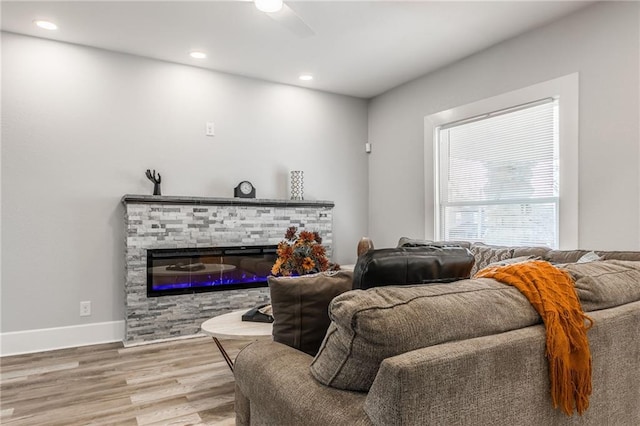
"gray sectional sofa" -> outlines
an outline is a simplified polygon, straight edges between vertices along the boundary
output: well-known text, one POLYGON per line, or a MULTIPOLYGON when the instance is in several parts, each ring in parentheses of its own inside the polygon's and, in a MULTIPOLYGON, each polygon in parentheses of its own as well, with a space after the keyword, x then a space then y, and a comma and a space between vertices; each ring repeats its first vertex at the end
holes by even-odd
POLYGON ((314 357, 285 345, 271 341, 253 343, 241 351, 236 360, 236 421, 238 425, 596 425, 640 425, 640 252, 595 252, 601 257, 597 262, 577 263, 588 251, 559 251, 542 248, 500 248, 463 242, 477 259, 474 271, 498 260, 528 256, 539 256, 564 268, 573 275, 582 307, 596 323, 588 332, 593 364, 593 389, 588 410, 581 416, 568 416, 552 406, 549 390, 550 384, 545 349, 545 331, 539 316, 526 299, 514 288, 490 279, 470 279, 448 284, 379 287, 367 290, 348 291, 335 298, 330 305, 331 324, 318 354, 314 357))

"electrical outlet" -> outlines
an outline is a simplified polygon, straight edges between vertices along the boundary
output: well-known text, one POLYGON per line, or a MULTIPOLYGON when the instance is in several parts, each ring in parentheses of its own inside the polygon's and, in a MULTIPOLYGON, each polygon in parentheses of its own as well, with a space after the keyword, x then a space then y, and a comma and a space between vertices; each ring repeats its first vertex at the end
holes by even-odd
POLYGON ((80 304, 80 316, 90 316, 91 314, 91 301, 81 301, 80 304))
POLYGON ((212 122, 207 122, 206 125, 206 133, 205 131, 206 136, 215 136, 215 130, 214 123, 212 122))

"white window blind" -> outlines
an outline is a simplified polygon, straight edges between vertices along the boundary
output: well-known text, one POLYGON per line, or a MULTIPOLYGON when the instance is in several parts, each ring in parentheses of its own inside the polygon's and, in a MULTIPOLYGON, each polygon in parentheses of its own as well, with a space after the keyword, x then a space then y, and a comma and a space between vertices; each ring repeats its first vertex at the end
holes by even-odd
POLYGON ((437 209, 440 238, 447 240, 459 240, 480 241, 490 244, 511 245, 545 245, 554 248, 558 247, 559 168, 558 101, 554 99, 547 99, 445 125, 438 128, 438 155, 436 159, 438 172, 438 204, 437 209))

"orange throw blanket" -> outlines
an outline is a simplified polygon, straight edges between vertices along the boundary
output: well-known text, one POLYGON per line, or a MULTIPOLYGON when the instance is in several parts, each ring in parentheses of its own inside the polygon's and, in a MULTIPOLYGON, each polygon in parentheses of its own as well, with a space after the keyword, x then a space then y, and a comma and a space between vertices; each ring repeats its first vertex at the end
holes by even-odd
POLYGON ((573 415, 574 407, 580 415, 588 408, 592 388, 591 379, 592 367, 590 350, 586 332, 593 325, 593 321, 583 312, 575 290, 573 281, 570 275, 545 261, 531 261, 504 266, 486 268, 477 273, 474 278, 492 278, 517 288, 530 302, 542 318, 546 329, 546 354, 549 364, 552 402, 555 408, 559 406, 569 416, 573 415))

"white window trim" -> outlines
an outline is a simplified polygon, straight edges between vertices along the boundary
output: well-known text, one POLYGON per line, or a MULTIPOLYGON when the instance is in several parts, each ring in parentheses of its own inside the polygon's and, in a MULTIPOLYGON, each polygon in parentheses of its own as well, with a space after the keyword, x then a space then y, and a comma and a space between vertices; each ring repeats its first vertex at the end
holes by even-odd
POLYGON ((579 94, 579 79, 578 72, 489 98, 430 115, 424 118, 425 134, 424 156, 425 182, 425 239, 440 239, 440 227, 438 222, 437 202, 439 198, 437 161, 438 155, 437 132, 439 126, 449 123, 549 97, 559 98, 559 136, 560 140, 559 153, 560 168, 559 231, 559 249, 574 249, 579 247, 579 216, 578 208, 579 178, 578 174, 579 132, 578 120, 579 94), (432 234, 428 235, 430 229, 432 234))

